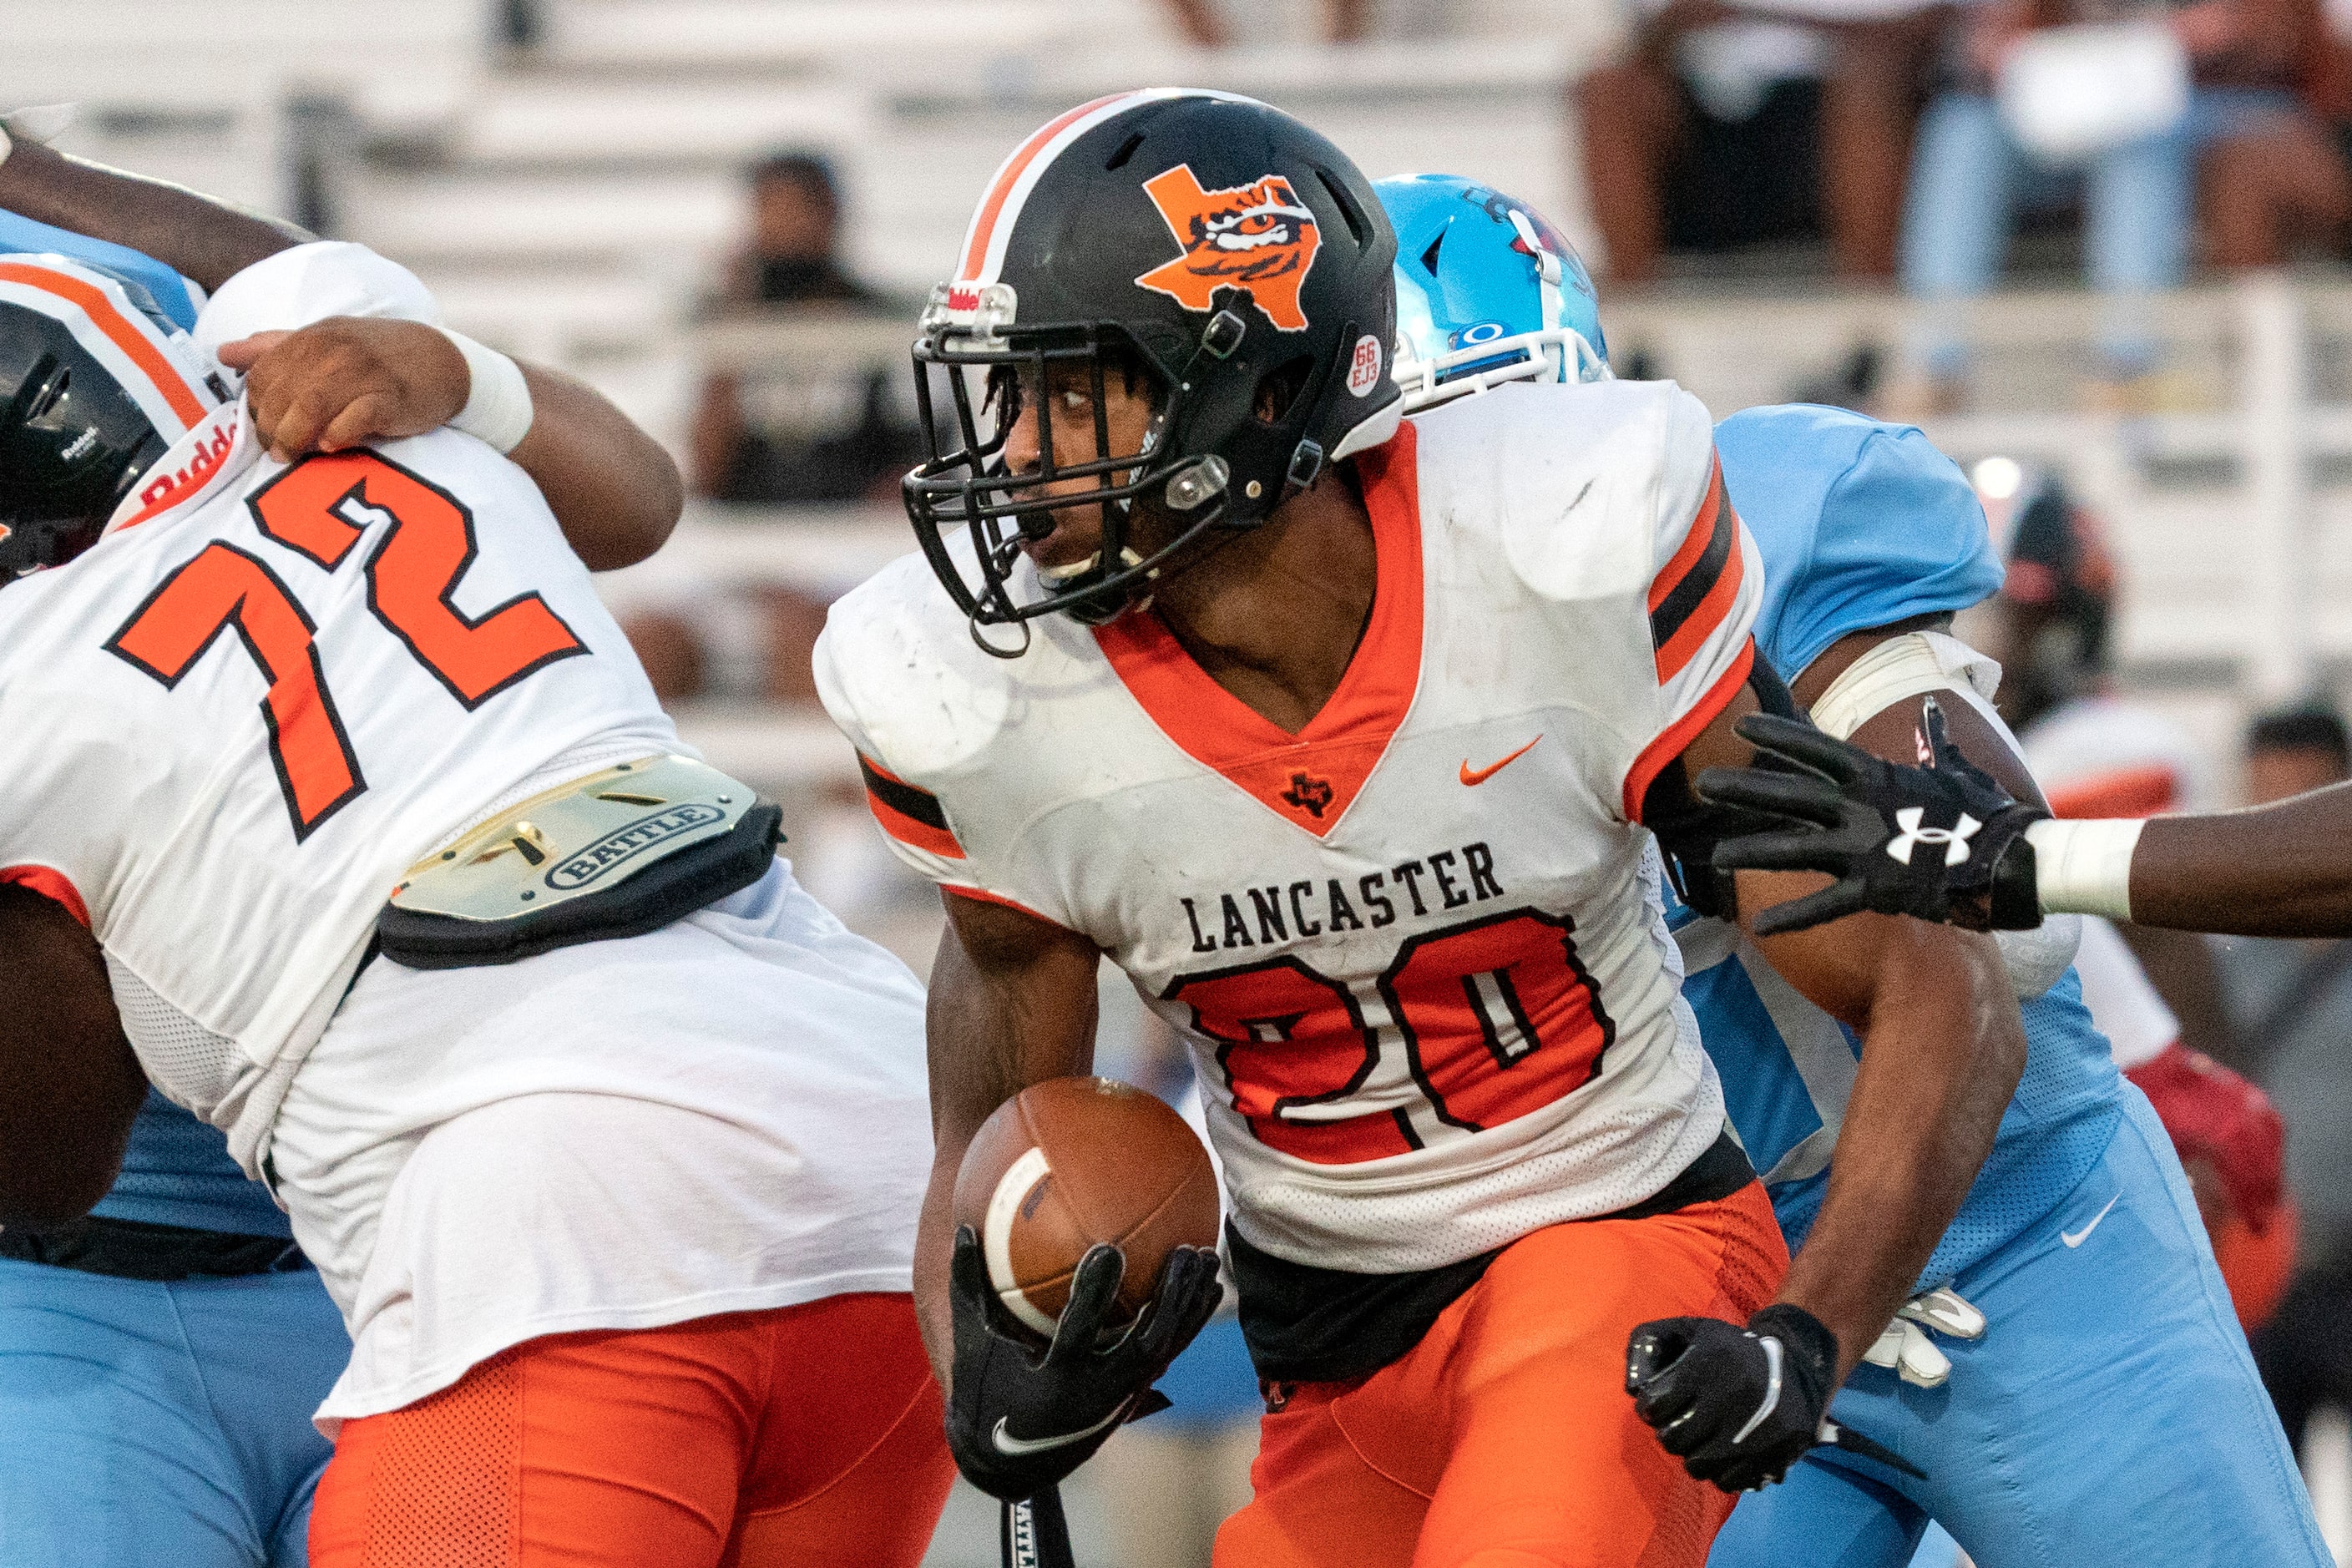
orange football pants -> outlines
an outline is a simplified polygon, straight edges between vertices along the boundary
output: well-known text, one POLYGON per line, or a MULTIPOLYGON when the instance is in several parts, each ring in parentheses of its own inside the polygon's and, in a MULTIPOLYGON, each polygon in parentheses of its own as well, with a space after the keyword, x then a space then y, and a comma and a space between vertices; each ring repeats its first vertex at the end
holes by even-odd
POLYGON ((457 1384, 400 1410, 346 1422, 317 1489, 309 1547, 314 1568, 914 1568, 925 1552, 955 1474, 944 1440, 940 1403, 907 1295, 856 1293, 786 1309, 717 1316, 653 1330, 578 1333, 531 1340, 475 1367, 457 1384))
POLYGON ((1699 1568, 1735 1500, 1689 1477, 1636 1415, 1623 1386, 1626 1342, 1636 1324, 1661 1317, 1706 1314, 1742 1321, 1773 1297, 1789 1258, 1760 1183, 1723 1200, 1648 1218, 1559 1224, 1507 1247, 1472 1289, 1451 1304, 1410 1353, 1355 1382, 1279 1385, 1264 1421, 1252 1502, 1226 1522, 1215 1541, 1215 1568, 1699 1568))

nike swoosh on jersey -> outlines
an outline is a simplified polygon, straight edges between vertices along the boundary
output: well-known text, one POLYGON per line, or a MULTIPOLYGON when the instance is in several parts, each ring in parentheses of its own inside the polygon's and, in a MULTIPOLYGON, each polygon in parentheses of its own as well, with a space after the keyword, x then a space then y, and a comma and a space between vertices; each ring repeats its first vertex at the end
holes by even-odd
POLYGON ((1012 1436, 1007 1429, 1007 1418, 1001 1416, 991 1434, 992 1445, 1002 1454, 1017 1457, 1047 1451, 1084 1440, 1116 1424, 1127 1414, 1127 1405, 1123 1404, 1102 1420, 1078 1431, 1036 1439, 1024 1439, 1012 1436))
POLYGON ((2078 1232, 2062 1232, 2061 1240, 2068 1249, 2078 1248, 2098 1226, 2119 1200, 2121 1195, 2119 1191, 2095 1216, 2078 1232))
POLYGON ((1474 786, 1481 784, 1523 755, 1543 738, 1540 734, 1521 747, 1487 767, 1473 771, 1466 758, 1462 763, 1459 775, 1461 783, 1467 786, 1474 786))

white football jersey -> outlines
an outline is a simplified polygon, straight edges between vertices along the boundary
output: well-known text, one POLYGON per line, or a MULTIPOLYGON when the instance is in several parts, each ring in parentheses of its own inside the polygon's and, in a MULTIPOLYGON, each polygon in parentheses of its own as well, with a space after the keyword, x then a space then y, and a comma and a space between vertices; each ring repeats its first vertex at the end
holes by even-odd
MULTIPOLYGON (((12 805, 0 816, 0 879, 28 882, 82 910, 107 953, 127 1028, 151 1078, 171 1098, 231 1131, 231 1149, 251 1172, 285 1085, 359 966, 379 910, 402 870, 501 804, 626 757, 680 748, 646 679, 529 477, 478 439, 450 431, 282 466, 260 453, 239 402, 218 408, 178 441, 97 544, 73 563, 0 590, 0 718, 12 805)), ((329 314, 425 314, 432 301, 407 273, 354 246, 292 249, 238 274, 207 304, 194 337, 204 349, 262 327, 294 327, 329 314)))
POLYGON ((1679 987, 1640 805, 1651 781, 1731 699, 1748 672, 1761 566, 1723 494, 1705 408, 1670 384, 1517 384, 1433 410, 1358 460, 1380 562, 1374 611, 1354 661, 1322 711, 1293 736, 1216 686, 1148 612, 1096 630, 1048 616, 1020 659, 990 658, 918 556, 895 563, 835 605, 815 658, 822 699, 864 757, 872 808, 902 858, 954 891, 1022 907, 1095 941, 1192 1047, 1238 1229, 1250 1243, 1290 1260, 1370 1273, 1429 1268, 1480 1254, 1548 1224, 1615 1211, 1654 1194, 1723 1133, 1723 1099, 1679 987))

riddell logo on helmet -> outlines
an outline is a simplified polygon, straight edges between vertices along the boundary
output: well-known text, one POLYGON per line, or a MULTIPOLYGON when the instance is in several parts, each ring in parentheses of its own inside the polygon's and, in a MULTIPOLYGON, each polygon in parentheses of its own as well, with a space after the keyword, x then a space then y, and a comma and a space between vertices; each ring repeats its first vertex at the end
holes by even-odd
POLYGON ((1284 177, 1271 174, 1244 186, 1205 191, 1188 164, 1179 164, 1143 184, 1184 254, 1136 278, 1137 285, 1170 295, 1190 310, 1208 311, 1218 287, 1247 288, 1256 306, 1278 330, 1304 331, 1309 323, 1299 304, 1300 290, 1320 247, 1319 226, 1284 177))
POLYGON ((978 311, 981 296, 980 285, 950 284, 947 293, 947 306, 950 311, 967 313, 978 311))

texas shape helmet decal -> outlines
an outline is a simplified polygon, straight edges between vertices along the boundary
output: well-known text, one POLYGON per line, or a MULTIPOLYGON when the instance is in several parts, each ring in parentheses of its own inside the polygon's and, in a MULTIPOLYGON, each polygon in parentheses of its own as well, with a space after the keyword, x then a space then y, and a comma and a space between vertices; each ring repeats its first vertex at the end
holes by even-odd
POLYGON ((1244 287, 1275 327, 1286 331, 1305 331, 1308 322, 1299 305, 1300 289, 1322 244, 1317 221, 1283 176, 1271 174, 1242 187, 1205 191, 1188 164, 1178 164, 1143 184, 1183 252, 1180 257, 1136 278, 1137 285, 1172 296, 1189 310, 1208 311, 1218 287, 1244 287))

